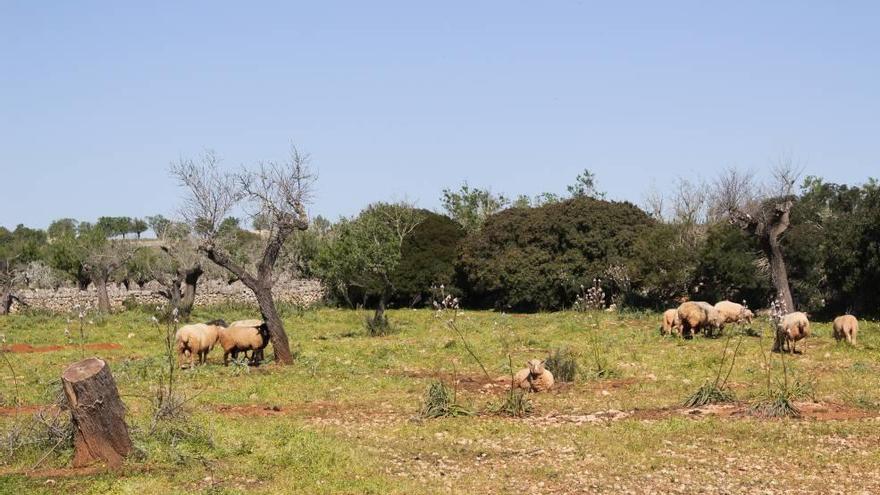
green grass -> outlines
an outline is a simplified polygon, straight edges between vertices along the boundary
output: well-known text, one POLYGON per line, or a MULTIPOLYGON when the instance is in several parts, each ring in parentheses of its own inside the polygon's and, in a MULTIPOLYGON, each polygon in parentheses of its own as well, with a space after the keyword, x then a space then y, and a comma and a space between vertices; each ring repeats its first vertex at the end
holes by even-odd
MULTIPOLYGON (((286 312, 285 325, 298 356, 295 366, 222 367, 222 354, 215 348, 207 366, 178 372, 177 389, 189 398, 189 418, 150 433, 152 388, 163 375, 162 334, 150 323, 150 314, 137 310, 101 318, 86 327, 86 343, 114 343, 117 348, 84 352, 107 360, 119 386, 137 452, 120 473, 67 471, 72 452, 67 446, 50 453, 34 473, 30 469, 48 451, 45 442, 0 454, 0 493, 501 493, 533 486, 554 493, 668 492, 683 488, 740 493, 793 491, 880 491, 880 430, 872 418, 880 408, 880 324, 861 321, 858 348, 834 344, 828 323, 816 323, 805 354, 786 358, 792 383, 808 383, 819 406, 846 412, 840 419, 811 419, 809 408, 800 407, 804 419, 769 419, 747 415, 749 407, 767 391, 765 354, 772 341, 745 336, 727 385, 739 401, 734 407, 747 413, 724 416, 683 414, 681 401, 717 375, 727 339, 671 339, 656 334, 659 315, 644 313, 564 313, 521 315, 466 311, 455 319, 459 335, 431 310, 394 310, 387 313, 395 332, 371 338, 363 326, 367 312, 322 309, 286 312), (551 393, 529 395, 532 413, 518 418, 489 412, 506 398, 504 378, 514 369, 557 348, 570 349, 580 371, 573 383, 562 383, 551 393), (456 390, 454 403, 465 404, 474 415, 420 419, 427 389, 439 381, 456 390), (630 415, 614 421, 592 419, 595 412, 621 410, 630 415), (462 341, 462 336, 491 376, 487 378, 462 341)), ((49 353, 6 353, 15 368, 18 390, 4 361, 0 360, 0 434, 29 421, 29 414, 12 414, 11 405, 38 406, 55 401, 63 368, 82 357, 77 344, 49 353)), ((7 344, 66 345, 64 316, 14 315, 0 319, 7 344)), ((244 308, 197 310, 194 320, 237 319, 256 316, 244 308)), ((780 376, 780 359, 773 358, 771 375, 780 376)))

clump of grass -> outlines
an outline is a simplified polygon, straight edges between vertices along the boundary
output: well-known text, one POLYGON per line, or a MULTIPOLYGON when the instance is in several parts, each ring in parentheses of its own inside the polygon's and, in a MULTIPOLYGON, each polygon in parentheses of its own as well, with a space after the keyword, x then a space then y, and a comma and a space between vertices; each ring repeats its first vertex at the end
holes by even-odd
POLYGON ((420 413, 421 417, 426 418, 457 417, 473 415, 473 411, 462 405, 457 402, 457 390, 448 388, 442 381, 436 381, 431 383, 426 391, 423 401, 423 406, 420 413))
POLYGON ((730 402, 734 400, 735 396, 728 386, 728 380, 735 365, 737 355, 742 343, 742 338, 739 339, 736 347, 732 355, 729 366, 726 365, 730 340, 729 336, 726 341, 721 360, 715 374, 714 380, 707 380, 690 396, 684 402, 684 407, 699 407, 710 404, 730 402))
POLYGON ((749 411, 752 415, 764 417, 790 417, 797 418, 801 416, 800 410, 793 403, 793 398, 789 392, 782 388, 778 388, 769 393, 765 393, 758 397, 752 404, 749 411))
POLYGON ((384 336, 388 335, 392 332, 392 328, 387 318, 383 313, 379 315, 376 315, 365 318, 364 325, 369 336, 373 337, 384 336))
POLYGON ((736 399, 732 391, 725 387, 721 387, 715 382, 707 381, 699 387, 697 391, 687 398, 684 402, 684 407, 700 407, 705 405, 712 404, 731 402, 736 399))
POLYGON ((562 348, 556 348, 551 351, 544 363, 545 369, 549 370, 557 381, 566 382, 573 382, 578 372, 578 365, 576 357, 570 348, 564 347, 562 348))
POLYGON ((761 348, 767 371, 766 386, 765 390, 753 400, 750 410, 752 415, 764 417, 788 417, 797 418, 801 416, 800 410, 793 403, 799 398, 807 398, 816 399, 812 383, 795 378, 793 380, 789 378, 789 370, 784 353, 780 353, 780 359, 782 366, 782 379, 773 380, 771 374, 771 355, 766 353, 762 344, 761 348))
POLYGON ((514 417, 524 417, 529 415, 533 410, 533 404, 526 391, 517 389, 511 388, 502 401, 494 405, 490 405, 488 409, 491 413, 514 417))

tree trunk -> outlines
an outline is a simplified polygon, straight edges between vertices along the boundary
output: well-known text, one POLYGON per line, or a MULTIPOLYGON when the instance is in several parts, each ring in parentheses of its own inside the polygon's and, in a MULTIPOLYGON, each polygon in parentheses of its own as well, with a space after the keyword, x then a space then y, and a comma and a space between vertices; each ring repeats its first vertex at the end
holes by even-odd
POLYGON ((384 313, 386 308, 386 298, 387 296, 383 293, 379 298, 378 304, 374 314, 374 320, 376 323, 380 323, 384 317, 384 313))
POLYGON ((111 306, 107 290, 107 279, 100 276, 92 276, 96 290, 98 299, 98 310, 104 313, 109 313, 111 310, 111 306))
POLYGON ((74 428, 74 448, 73 467, 81 467, 97 461, 105 461, 109 467, 119 467, 132 450, 132 445, 127 426, 124 420, 125 407, 120 398, 115 382, 108 366, 103 360, 96 358, 89 358, 70 365, 62 374, 62 382, 74 428))
POLYGON ((292 364, 293 360, 289 345, 288 339, 283 327, 283 324, 279 316, 270 290, 264 289, 254 291, 263 319, 266 322, 274 352, 276 361, 282 364, 292 364))
POLYGON ((785 263, 778 239, 768 234, 763 244, 770 263, 771 279, 779 299, 785 304, 785 308, 787 312, 795 312, 795 308, 789 282, 785 263))
POLYGON ((5 291, 0 294, 0 315, 6 315, 10 313, 13 300, 13 296, 11 291, 5 291))
POLYGON ((202 276, 203 272, 200 266, 196 266, 192 268, 184 271, 182 278, 182 295, 179 302, 179 309, 180 313, 184 318, 188 318, 191 313, 194 304, 198 280, 202 276))

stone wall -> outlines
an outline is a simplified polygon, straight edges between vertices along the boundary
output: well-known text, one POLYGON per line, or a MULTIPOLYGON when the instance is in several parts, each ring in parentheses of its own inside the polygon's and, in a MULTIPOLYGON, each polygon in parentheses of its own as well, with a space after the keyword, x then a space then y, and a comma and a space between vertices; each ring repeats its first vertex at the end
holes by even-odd
MULTIPOLYGON (((87 290, 79 290, 75 288, 43 289, 32 289, 17 291, 16 294, 32 308, 60 312, 70 312, 78 304, 84 307, 97 307, 97 293, 91 285, 87 290)), ((197 287, 195 306, 208 306, 226 303, 256 304, 253 293, 240 282, 230 284, 216 280, 204 280, 197 287)), ((274 293, 276 302, 284 302, 308 306, 318 302, 324 297, 324 289, 319 280, 283 280, 276 283, 274 293)), ((108 295, 113 309, 121 308, 125 300, 131 300, 139 304, 154 305, 166 304, 167 300, 157 293, 160 287, 156 282, 147 283, 142 289, 127 289, 122 285, 108 284, 108 295)), ((16 303, 12 307, 13 312, 19 311, 22 307, 16 303)))

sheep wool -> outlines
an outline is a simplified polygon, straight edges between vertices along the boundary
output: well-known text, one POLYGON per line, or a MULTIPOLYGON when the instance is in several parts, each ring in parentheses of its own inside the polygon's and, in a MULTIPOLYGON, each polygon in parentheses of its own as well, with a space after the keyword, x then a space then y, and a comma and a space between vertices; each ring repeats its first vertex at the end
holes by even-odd
POLYGON ((682 334, 685 338, 691 338, 696 331, 705 330, 707 333, 714 329, 722 329, 724 324, 724 320, 720 313, 711 305, 705 302, 697 301, 689 301, 680 305, 677 311, 680 322, 682 334))
POLYGON ((211 322, 207 324, 196 324, 186 325, 182 327, 176 332, 175 337, 179 365, 183 368, 183 361, 188 354, 191 368, 195 365, 195 357, 198 356, 199 364, 205 364, 207 355, 218 342, 220 326, 211 322))
POLYGON ((544 368, 544 361, 533 359, 527 362, 527 367, 519 371, 514 375, 513 384, 514 387, 535 392, 541 392, 550 390, 554 384, 554 378, 552 373, 548 370, 544 368))
POLYGON ((268 345, 269 339, 268 330, 265 324, 257 327, 251 326, 237 326, 233 325, 225 328, 221 328, 219 334, 219 342, 224 351, 224 365, 228 365, 228 361, 230 354, 235 361, 240 352, 252 351, 251 360, 251 364, 257 364, 261 361, 263 356, 262 351, 268 345))
POLYGON ((661 333, 662 335, 681 334, 681 323, 679 318, 677 309, 668 309, 663 314, 661 333))
POLYGON ((716 303, 714 307, 721 315, 724 319, 726 323, 750 323, 754 315, 746 306, 726 300, 716 303))
POLYGON ((833 321, 833 336, 837 341, 846 340, 850 345, 855 345, 859 328, 858 321, 853 315, 843 315, 836 317, 833 321))
POLYGON ((773 350, 777 352, 781 352, 787 349, 791 353, 796 353, 796 342, 806 338, 810 333, 810 323, 806 314, 802 312, 793 312, 783 316, 777 325, 777 332, 773 350))

